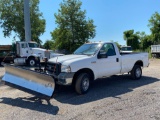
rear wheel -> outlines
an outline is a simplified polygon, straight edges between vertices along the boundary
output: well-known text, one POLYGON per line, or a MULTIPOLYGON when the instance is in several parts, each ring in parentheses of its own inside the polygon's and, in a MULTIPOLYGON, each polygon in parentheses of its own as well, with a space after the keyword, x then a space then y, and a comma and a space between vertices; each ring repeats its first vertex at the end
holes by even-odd
POLYGON ((29 66, 35 66, 36 65, 36 61, 35 58, 29 58, 28 63, 29 66))
POLYGON ((131 73, 131 75, 132 79, 136 80, 140 79, 142 75, 142 71, 141 66, 137 65, 135 65, 132 70, 131 73))
POLYGON ((0 66, 2 66, 2 62, 4 61, 0 60, 0 66))
POLYGON ((77 77, 75 85, 75 89, 78 94, 84 94, 88 92, 90 85, 90 75, 86 73, 82 73, 77 77))

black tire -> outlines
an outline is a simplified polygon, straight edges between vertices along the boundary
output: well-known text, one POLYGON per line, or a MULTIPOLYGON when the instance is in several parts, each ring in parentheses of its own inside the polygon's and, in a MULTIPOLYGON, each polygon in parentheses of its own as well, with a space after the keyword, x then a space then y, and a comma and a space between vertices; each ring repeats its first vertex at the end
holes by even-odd
POLYGON ((90 85, 90 78, 89 74, 85 73, 82 73, 77 77, 75 85, 75 89, 78 94, 84 94, 88 92, 90 85))
POLYGON ((36 66, 36 62, 35 58, 29 58, 28 61, 28 66, 36 66))
POLYGON ((0 66, 2 66, 2 60, 0 60, 0 66))
POLYGON ((133 80, 137 80, 141 78, 142 74, 142 71, 141 66, 137 65, 135 65, 132 70, 131 72, 131 76, 133 80))

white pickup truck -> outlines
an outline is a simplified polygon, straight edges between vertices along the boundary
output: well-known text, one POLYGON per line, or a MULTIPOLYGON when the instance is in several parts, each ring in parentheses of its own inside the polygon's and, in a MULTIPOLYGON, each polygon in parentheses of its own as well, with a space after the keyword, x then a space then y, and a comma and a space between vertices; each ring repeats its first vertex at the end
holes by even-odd
POLYGON ((63 85, 72 85, 74 86, 77 93, 82 94, 86 93, 89 89, 90 85, 90 82, 98 79, 99 78, 108 77, 117 74, 130 73, 133 80, 134 79, 140 79, 142 74, 142 67, 147 67, 149 66, 149 62, 148 53, 134 53, 122 55, 120 54, 118 49, 115 43, 111 42, 105 42, 103 43, 88 43, 83 45, 74 52, 74 54, 62 56, 57 57, 49 59, 48 63, 47 64, 47 68, 48 74, 52 74, 54 77, 56 81, 56 83, 63 85))
POLYGON ((65 85, 70 85, 74 86, 77 93, 79 94, 83 94, 87 92, 89 90, 91 82, 98 79, 99 78, 107 77, 118 74, 130 73, 132 79, 140 79, 142 75, 142 67, 148 67, 149 65, 148 53, 135 53, 125 54, 121 55, 115 43, 111 42, 106 42, 102 43, 87 43, 83 45, 74 52, 74 54, 69 55, 59 56, 49 59, 45 66, 44 73, 39 73, 34 71, 23 69, 19 67, 7 65, 4 65, 6 71, 4 76, 2 80, 31 90, 44 94, 48 96, 52 96, 54 91, 55 87, 56 84, 65 85))

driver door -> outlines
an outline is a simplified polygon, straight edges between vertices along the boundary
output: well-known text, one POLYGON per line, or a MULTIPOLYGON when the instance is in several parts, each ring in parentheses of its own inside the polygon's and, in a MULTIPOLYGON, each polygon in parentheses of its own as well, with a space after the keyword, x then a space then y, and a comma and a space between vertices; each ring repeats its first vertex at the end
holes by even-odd
POLYGON ((115 49, 113 44, 111 43, 107 43, 103 45, 100 51, 101 52, 106 54, 108 56, 105 58, 101 58, 97 57, 97 69, 99 76, 99 78, 106 77, 120 73, 121 67, 121 65, 118 57, 120 56, 116 55, 115 49))
POLYGON ((27 57, 28 55, 28 44, 26 43, 21 43, 20 46, 20 53, 21 57, 27 57))

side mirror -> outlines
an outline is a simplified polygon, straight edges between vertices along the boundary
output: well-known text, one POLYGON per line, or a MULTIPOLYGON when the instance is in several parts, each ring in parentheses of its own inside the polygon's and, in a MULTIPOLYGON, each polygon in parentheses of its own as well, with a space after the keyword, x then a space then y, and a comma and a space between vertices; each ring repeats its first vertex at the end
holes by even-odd
POLYGON ((107 58, 108 57, 106 53, 107 52, 101 51, 100 51, 98 55, 99 60, 101 58, 107 58))

